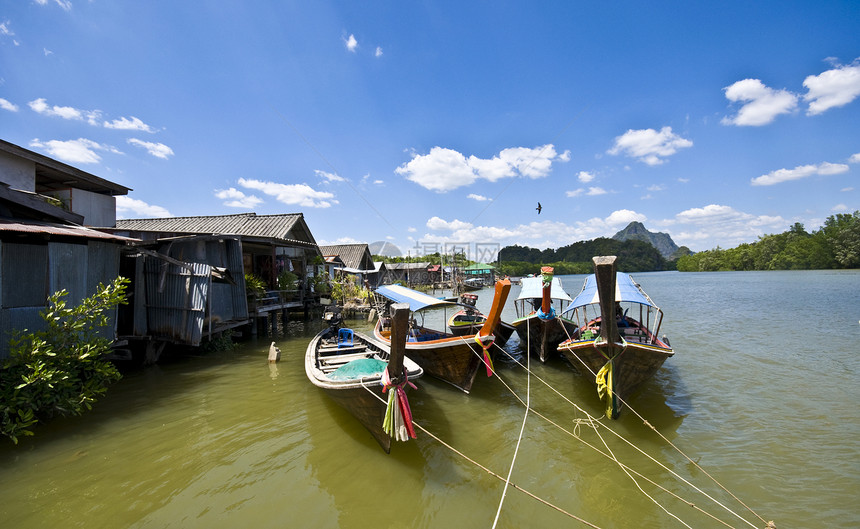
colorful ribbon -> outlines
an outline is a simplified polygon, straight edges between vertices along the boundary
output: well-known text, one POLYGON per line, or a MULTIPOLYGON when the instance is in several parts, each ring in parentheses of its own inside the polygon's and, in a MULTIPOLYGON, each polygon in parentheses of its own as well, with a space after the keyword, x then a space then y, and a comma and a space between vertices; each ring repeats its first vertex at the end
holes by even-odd
POLYGON ((412 413, 406 395, 405 387, 407 384, 414 389, 418 388, 408 380, 408 375, 405 369, 403 375, 404 381, 399 384, 393 384, 387 366, 381 376, 381 383, 384 393, 391 389, 395 389, 388 394, 388 400, 383 423, 383 430, 391 437, 399 441, 405 441, 417 438, 412 421, 412 413))
POLYGON ((478 332, 473 339, 483 348, 483 357, 487 372, 487 376, 491 377, 494 371, 493 363, 488 349, 494 344, 495 336, 491 334, 483 337, 478 332))

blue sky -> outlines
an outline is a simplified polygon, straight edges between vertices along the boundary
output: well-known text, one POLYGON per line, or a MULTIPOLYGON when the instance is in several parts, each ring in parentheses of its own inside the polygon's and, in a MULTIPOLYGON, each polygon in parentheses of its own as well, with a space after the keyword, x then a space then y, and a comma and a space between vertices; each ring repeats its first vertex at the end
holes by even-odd
POLYGON ((291 2, 277 1, 209 2, 70 0, 20 0, 0 6, 0 138, 134 189, 118 201, 119 218, 302 212, 319 244, 386 241, 413 255, 458 245, 477 257, 495 244, 553 248, 614 233, 635 219, 696 251, 755 241, 762 234, 783 232, 796 221, 816 230, 829 215, 860 210, 860 2, 791 2, 291 2))

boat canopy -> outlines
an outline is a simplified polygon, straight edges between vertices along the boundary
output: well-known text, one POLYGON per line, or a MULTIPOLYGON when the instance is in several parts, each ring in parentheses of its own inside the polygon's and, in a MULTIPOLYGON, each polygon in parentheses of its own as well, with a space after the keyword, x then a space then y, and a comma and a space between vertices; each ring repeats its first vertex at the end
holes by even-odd
MULTIPOLYGON (((616 281, 615 302, 630 302, 654 307, 653 303, 644 294, 633 280, 630 275, 622 272, 616 272, 616 281)), ((587 277, 582 290, 568 307, 562 313, 570 312, 576 308, 591 304, 599 304, 599 298, 595 274, 587 277)))
MULTIPOLYGON (((517 300, 542 298, 542 277, 522 277, 521 282, 522 288, 518 296, 517 300)), ((572 301, 571 297, 563 290, 560 278, 553 277, 551 285, 551 298, 567 301, 572 301)))
POLYGON ((397 303, 408 303, 411 311, 415 312, 430 307, 437 307, 457 305, 456 303, 442 299, 436 298, 420 292, 395 284, 379 286, 375 291, 378 294, 397 303))

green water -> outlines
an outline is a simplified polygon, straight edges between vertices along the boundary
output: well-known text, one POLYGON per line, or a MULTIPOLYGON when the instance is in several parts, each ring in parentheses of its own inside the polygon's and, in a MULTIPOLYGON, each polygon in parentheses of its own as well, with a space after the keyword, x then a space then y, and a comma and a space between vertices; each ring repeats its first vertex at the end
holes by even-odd
MULTIPOLYGON (((186 358, 125 376, 88 415, 51 422, 17 447, 5 442, 0 447, 0 526, 9 528, 320 527, 492 527, 499 511, 497 527, 583 527, 578 521, 505 484, 421 430, 417 441, 396 444, 387 456, 364 429, 307 381, 303 368, 304 347, 321 324, 295 322, 276 340, 283 354, 280 364, 267 364, 268 337, 245 343, 232 352, 186 358)), ((664 329, 677 353, 631 402, 646 419, 765 520, 774 520, 778 528, 860 526, 860 424, 857 351, 860 340, 860 272, 846 272, 771 272, 704 274, 653 273, 633 275, 666 314, 664 329)), ((583 443, 607 450, 594 431, 578 421, 586 416, 539 381, 538 377, 594 417, 602 411, 592 387, 560 359, 532 367, 533 376, 508 361, 496 363, 502 380, 532 406, 517 450, 525 409, 499 380, 480 374, 469 396, 427 377, 409 397, 417 423, 468 457, 504 477, 517 451, 511 482, 559 508, 600 527, 685 527, 663 508, 693 527, 725 527, 637 476, 638 485, 614 463, 583 443)), ((643 475, 737 528, 766 526, 653 433, 632 413, 607 425, 667 466, 662 468, 600 428, 611 453, 643 475), (750 522, 743 522, 672 476, 671 469, 750 522)), ((581 285, 581 276, 564 276, 565 287, 573 296, 581 285)), ((479 308, 487 308, 492 294, 479 291, 479 308)), ((370 328, 364 320, 353 320, 351 327, 370 328)), ((516 342, 506 346, 516 356, 516 342)), ((513 319, 510 305, 504 319, 513 319)))

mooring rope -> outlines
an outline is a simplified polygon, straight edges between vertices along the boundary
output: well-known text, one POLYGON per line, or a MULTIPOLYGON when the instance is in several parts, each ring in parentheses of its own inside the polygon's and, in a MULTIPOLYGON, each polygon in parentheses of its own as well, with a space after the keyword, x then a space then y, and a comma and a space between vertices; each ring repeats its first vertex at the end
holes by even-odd
MULTIPOLYGON (((662 439, 681 455, 699 469, 721 489, 727 493, 751 513, 757 517, 761 521, 766 523, 764 519, 749 507, 717 480, 706 471, 679 448, 670 441, 664 436, 632 407, 620 397, 616 396, 617 399, 657 434, 662 439)), ((610 428, 606 428, 630 446, 644 455, 655 463, 669 472, 678 479, 721 507, 726 511, 752 527, 756 526, 714 498, 642 450, 634 444, 610 428)), ((577 355, 573 353, 576 358, 589 372, 592 376, 596 376, 589 366, 577 355)))
MULTIPOLYGON (((414 416, 412 421, 413 425, 443 446, 473 465, 481 469, 488 474, 504 482, 508 485, 547 506, 583 524, 596 529, 601 529, 600 527, 561 508, 512 482, 499 474, 481 464, 455 448, 425 428, 419 423, 415 421, 414 416)), ((364 383, 364 379, 360 379, 361 386, 383 404, 387 402, 379 395, 364 383)))
MULTIPOLYGON (((527 387, 525 407, 525 411, 519 434, 513 456, 504 487, 497 512, 493 524, 493 529, 497 525, 511 477, 525 428, 530 408, 530 373, 527 377, 527 387)), ((491 358, 489 351, 485 351, 486 355, 485 355, 488 360, 491 358)))
MULTIPOLYGON (((634 449, 671 474, 677 479, 684 483, 717 505, 743 522, 754 528, 755 528, 755 525, 748 521, 728 507, 724 505, 716 499, 672 470, 649 454, 644 451, 615 431, 604 424, 603 426, 611 433, 634 449)), ((600 420, 596 420, 585 410, 565 396, 540 377, 532 373, 530 373, 535 376, 535 378, 560 397, 567 402, 577 410, 583 413, 591 423, 602 424, 600 420)), ((511 360, 521 367, 528 370, 528 368, 521 363, 503 348, 499 347, 511 360)), ((602 454, 605 456, 616 461, 623 468, 625 465, 613 457, 606 454, 602 454)), ((672 445, 676 450, 689 460, 689 457, 684 454, 676 447, 672 445)), ((696 504, 687 500, 682 500, 689 505, 693 506, 696 504)), ((593 371, 586 365, 585 366, 594 377, 593 371)), ((597 433, 595 427, 595 431, 600 439, 603 441, 602 437, 597 433)), ((578 360, 585 365, 583 361, 577 356, 578 360)), ((726 489, 717 482, 717 484, 724 490, 726 489)), ((713 481, 717 481, 713 477, 709 476, 713 481)), ((764 521, 761 517, 756 514, 758 518, 764 521)), ((510 391, 510 387, 505 384, 510 391)), ((637 416, 641 417, 637 412, 637 416)), ((533 413, 536 413, 533 409, 533 413)), ((742 505, 746 506, 741 502, 742 505)))

